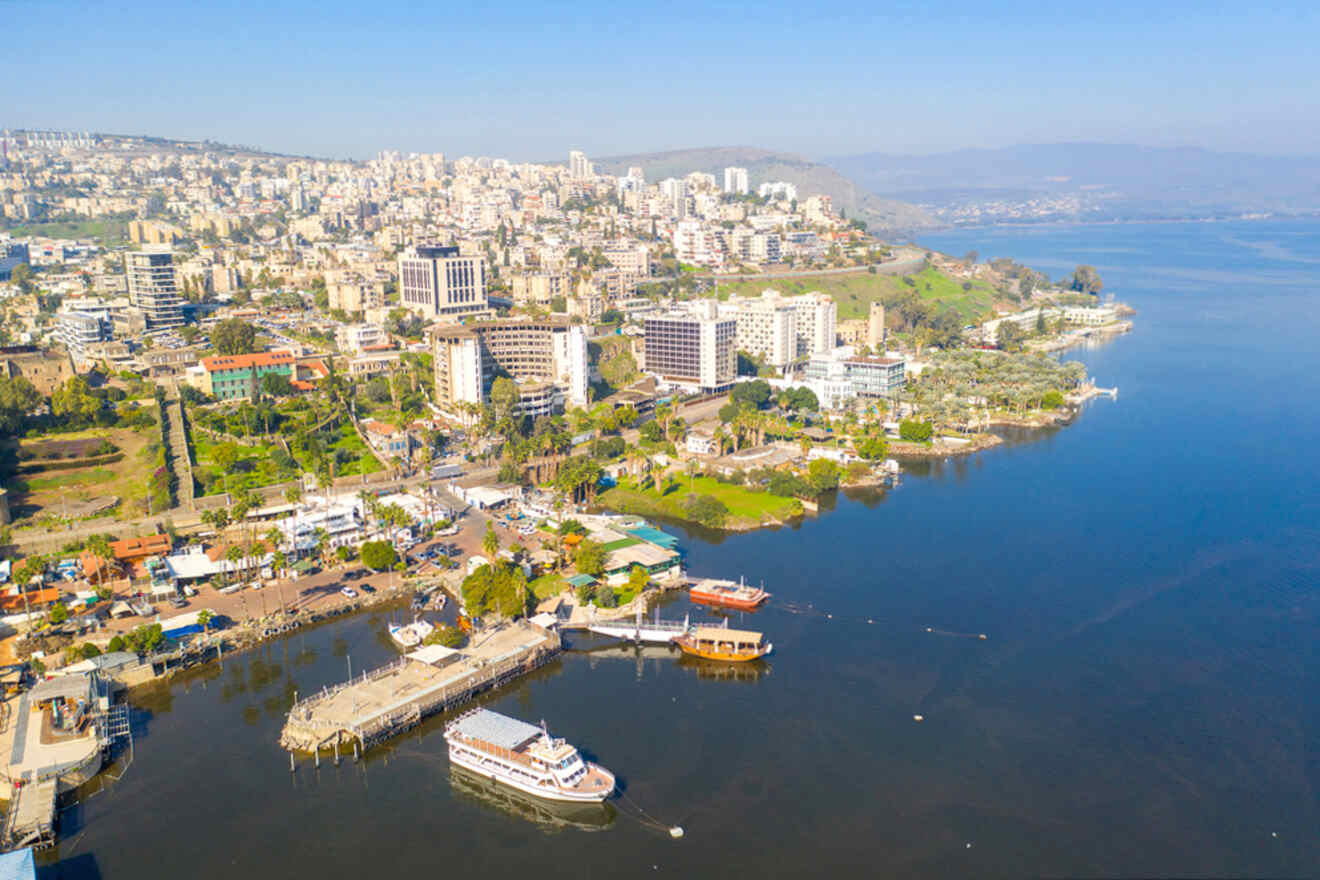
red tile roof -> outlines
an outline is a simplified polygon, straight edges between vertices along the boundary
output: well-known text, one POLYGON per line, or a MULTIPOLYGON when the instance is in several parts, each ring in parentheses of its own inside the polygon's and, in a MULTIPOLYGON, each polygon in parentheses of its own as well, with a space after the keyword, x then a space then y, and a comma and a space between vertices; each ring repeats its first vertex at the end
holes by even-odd
POLYGON ((292 365, 295 359, 293 353, 286 351, 276 351, 228 356, 211 357, 201 359, 202 366, 209 372, 214 372, 222 370, 240 369, 264 366, 292 365))
POLYGON ((171 549, 171 542, 168 536, 164 534, 153 535, 110 542, 110 548, 116 559, 122 560, 145 557, 152 555, 167 555, 171 549))

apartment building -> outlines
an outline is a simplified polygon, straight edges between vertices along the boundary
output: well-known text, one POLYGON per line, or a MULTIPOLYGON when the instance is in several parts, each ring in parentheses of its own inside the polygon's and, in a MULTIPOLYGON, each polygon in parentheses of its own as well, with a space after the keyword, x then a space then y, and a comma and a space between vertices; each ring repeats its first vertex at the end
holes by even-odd
POLYGON ((336 273, 325 279, 329 310, 339 309, 351 315, 384 305, 383 289, 374 282, 351 273, 336 273))
POLYGON ((459 247, 417 246, 398 258, 399 290, 402 306, 424 317, 452 319, 489 311, 487 293, 487 268, 484 258, 476 256, 460 256, 459 247))
POLYGON ((180 326, 184 323, 182 315, 182 300, 177 288, 172 254, 167 250, 146 250, 124 254, 130 304, 142 313, 148 330, 180 326))
POLYGON ((749 192, 749 181, 747 168, 742 167, 725 167, 723 174, 723 192, 728 194, 745 195, 749 192))
POLYGON ((497 376, 507 375, 521 386, 552 382, 561 393, 560 406, 565 401, 584 406, 587 401, 588 373, 586 331, 562 318, 534 320, 514 319, 477 322, 468 326, 446 325, 434 327, 431 331, 437 398, 443 404, 482 403, 488 400, 491 386, 497 376))
POLYGON ((734 317, 719 317, 715 301, 703 301, 695 312, 679 312, 646 317, 644 324, 644 369, 666 382, 706 392, 720 391, 731 386, 736 376, 737 358, 737 322, 734 317))
POLYGON ((786 298, 773 289, 766 289, 758 298, 732 297, 718 306, 720 314, 736 319, 738 328, 738 349, 763 355, 770 365, 781 368, 791 363, 835 348, 837 306, 830 297, 817 293, 809 293, 786 298))
POLYGON ((200 390, 221 400, 247 399, 253 397, 260 388, 262 377, 272 373, 287 376, 292 380, 295 356, 289 351, 277 351, 238 355, 203 358, 200 363, 202 384, 200 390))
POLYGON ((805 371, 805 385, 815 393, 823 409, 831 410, 844 409, 860 399, 872 399, 891 396, 906 383, 906 365, 903 359, 878 356, 856 356, 852 347, 840 347, 832 351, 815 354, 808 361, 805 371))
POLYGON ((56 335, 77 362, 85 358, 90 347, 113 338, 113 330, 109 308, 64 311, 57 316, 56 335))
POLYGON ((568 275, 556 273, 526 273, 513 275, 510 280, 512 298, 518 305, 549 305, 555 298, 567 296, 570 288, 568 275))
POLYGON ((373 324, 342 324, 336 327, 335 335, 336 343, 341 352, 354 354, 371 349, 392 349, 394 345, 392 338, 380 326, 373 324))

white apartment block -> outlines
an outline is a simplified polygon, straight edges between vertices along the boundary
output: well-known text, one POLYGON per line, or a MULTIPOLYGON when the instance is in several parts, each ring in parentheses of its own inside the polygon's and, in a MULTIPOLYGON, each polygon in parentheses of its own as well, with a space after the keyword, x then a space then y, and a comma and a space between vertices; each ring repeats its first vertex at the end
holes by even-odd
POLYGON ((367 349, 376 349, 386 347, 393 348, 393 342, 391 338, 380 326, 373 324, 350 324, 337 326, 335 334, 336 342, 341 352, 355 354, 367 349))
POLYGON ((738 349, 764 356, 770 365, 781 368, 791 363, 834 348, 837 319, 837 306, 831 298, 819 293, 809 293, 786 298, 777 291, 768 288, 757 298, 732 297, 719 305, 720 314, 736 318, 738 325, 738 349))
POLYGON ((486 285, 486 266, 484 258, 475 256, 460 256, 459 247, 418 246, 400 256, 398 262, 400 299, 402 306, 426 318, 451 318, 485 312, 489 309, 486 285))
POLYGON ((725 167, 723 175, 724 179, 723 191, 730 194, 745 195, 749 192, 749 181, 747 169, 742 167, 725 167))
POLYGON ((792 201, 797 199, 797 189, 794 184, 781 181, 762 183, 758 188, 758 195, 762 198, 769 198, 773 200, 783 200, 792 201))
POLYGON ((520 387, 552 382, 570 402, 578 406, 587 404, 589 374, 585 329, 562 318, 540 320, 497 320, 462 326, 454 325, 434 327, 431 332, 437 399, 443 405, 485 402, 496 375, 509 375, 520 387))
POLYGON ((675 254, 679 261, 690 264, 708 266, 719 266, 724 264, 724 251, 718 242, 715 230, 698 220, 683 220, 675 224, 673 239, 675 254))
POLYGON ((569 177, 575 180, 586 180, 594 177, 594 169, 592 164, 583 152, 575 150, 569 152, 569 177))

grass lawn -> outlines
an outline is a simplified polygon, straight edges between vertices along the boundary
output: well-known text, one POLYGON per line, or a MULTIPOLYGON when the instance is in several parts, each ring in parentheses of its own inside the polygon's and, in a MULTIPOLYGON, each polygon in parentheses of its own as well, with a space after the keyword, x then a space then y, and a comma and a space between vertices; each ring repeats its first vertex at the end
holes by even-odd
POLYGON ((535 579, 528 584, 529 591, 540 601, 560 595, 568 585, 566 580, 559 573, 550 573, 535 579))
MULTIPOLYGON (((838 318, 842 320, 867 317, 871 302, 880 301, 909 289, 901 277, 861 272, 822 276, 807 276, 800 279, 768 279, 718 283, 718 295, 722 300, 734 293, 744 296, 756 296, 766 289, 775 289, 785 295, 820 292, 830 296, 838 305, 838 318)), ((915 290, 924 298, 955 307, 967 324, 990 315, 992 302, 1000 296, 993 288, 981 281, 973 281, 971 291, 963 290, 961 281, 948 277, 932 268, 911 276, 916 283, 915 290)))
POLYGON ((724 504, 732 521, 725 524, 758 524, 768 519, 785 520, 801 515, 803 511, 801 503, 796 499, 777 496, 733 484, 721 483, 709 477, 700 476, 691 481, 685 477, 669 487, 663 497, 655 491, 652 483, 641 489, 626 483, 600 494, 599 504, 614 510, 640 515, 664 516, 680 520, 688 519, 683 506, 683 500, 691 494, 714 496, 724 504))
POLYGON ((117 243, 126 239, 127 221, 107 219, 103 220, 59 221, 32 223, 9 228, 8 232, 15 237, 33 236, 69 239, 84 239, 95 238, 109 244, 117 243))
POLYGON ((116 479, 115 472, 104 467, 96 467, 89 469, 80 469, 68 471, 52 471, 49 477, 26 479, 19 477, 14 478, 13 485, 16 491, 36 492, 45 490, 77 487, 108 483, 116 479))

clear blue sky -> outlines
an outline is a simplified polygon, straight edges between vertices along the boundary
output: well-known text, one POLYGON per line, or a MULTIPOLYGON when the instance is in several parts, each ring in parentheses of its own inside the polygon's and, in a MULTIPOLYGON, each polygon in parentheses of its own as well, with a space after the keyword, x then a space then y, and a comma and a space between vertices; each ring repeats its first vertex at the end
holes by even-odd
POLYGON ((821 156, 863 152, 931 152, 968 147, 1085 140, 1313 155, 1320 143, 1320 20, 1311 4, 1213 4, 1186 2, 1028 3, 937 2, 881 4, 651 2, 636 7, 604 2, 415 3, 203 2, 56 3, 0 0, 5 48, 0 86, 0 125, 204 138, 312 155, 365 157, 382 148, 536 159, 558 158, 572 147, 596 156, 697 146, 744 144, 821 156))

